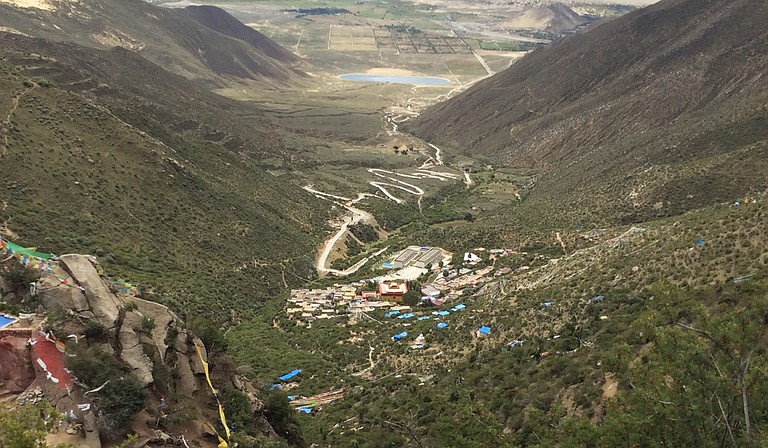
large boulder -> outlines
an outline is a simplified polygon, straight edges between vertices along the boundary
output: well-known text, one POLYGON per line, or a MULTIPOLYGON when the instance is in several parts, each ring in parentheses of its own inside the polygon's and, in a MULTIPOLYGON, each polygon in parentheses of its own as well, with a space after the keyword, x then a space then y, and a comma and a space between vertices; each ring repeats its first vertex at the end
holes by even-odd
POLYGON ((154 382, 153 373, 153 364, 151 360, 145 353, 141 341, 140 335, 136 332, 135 328, 141 328, 142 317, 137 314, 132 312, 128 312, 118 332, 118 340, 121 347, 120 356, 132 369, 133 374, 144 386, 154 382))
POLYGON ((179 394, 186 397, 191 397, 198 389, 197 378, 190 366, 190 360, 186 355, 177 354, 176 365, 178 376, 176 380, 176 389, 179 394))
POLYGON ((137 310, 139 315, 153 319, 154 325, 149 334, 160 355, 160 359, 164 362, 169 347, 167 342, 168 334, 172 327, 178 330, 179 324, 179 317, 164 305, 137 298, 126 298, 125 300, 131 301, 137 305, 137 310))
POLYGON ((64 270, 55 265, 52 272, 46 271, 41 277, 37 283, 37 291, 38 299, 45 309, 50 311, 59 308, 66 310, 71 310, 81 316, 91 319, 96 318, 83 291, 76 285, 74 280, 64 270))
POLYGON ((65 269, 78 285, 82 287, 90 309, 92 311, 99 323, 109 329, 114 328, 119 316, 120 303, 115 295, 111 293, 102 280, 89 258, 82 255, 64 255, 59 258, 59 264, 65 269))
POLYGON ((22 392, 28 388, 35 378, 35 373, 31 362, 30 351, 27 345, 27 339, 10 336, 6 336, 0 339, 0 389, 4 389, 14 393, 18 393, 22 392))

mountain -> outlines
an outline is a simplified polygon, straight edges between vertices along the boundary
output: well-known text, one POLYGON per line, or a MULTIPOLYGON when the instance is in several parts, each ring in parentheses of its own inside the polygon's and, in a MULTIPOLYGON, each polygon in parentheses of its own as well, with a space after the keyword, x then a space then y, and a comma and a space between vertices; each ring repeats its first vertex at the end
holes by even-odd
POLYGON ((0 160, 5 174, 0 189, 0 224, 11 239, 56 253, 87 252, 97 254, 115 274, 147 285, 146 293, 164 297, 177 309, 195 313, 215 305, 223 311, 215 316, 221 320, 242 319, 265 299, 298 279, 314 275, 312 254, 322 232, 328 209, 300 188, 267 172, 261 165, 262 159, 286 157, 289 152, 281 138, 286 133, 264 118, 258 107, 217 96, 193 82, 168 72, 133 52, 119 47, 103 50, 0 32, 0 90, 11 93, 0 105, 0 160))
POLYGON ((245 42, 258 49, 273 59, 283 62, 295 64, 301 61, 297 56, 280 46, 258 31, 244 24, 227 12, 220 8, 214 6, 204 5, 199 6, 188 6, 182 10, 189 18, 209 28, 226 35, 245 42))
POLYGON ((450 100, 429 109, 405 128, 430 141, 509 166, 531 169, 538 176, 530 199, 553 202, 566 214, 576 209, 597 222, 638 222, 653 216, 663 216, 718 202, 727 201, 751 191, 768 189, 768 109, 768 57, 764 49, 768 42, 768 33, 762 24, 768 19, 768 4, 755 0, 666 0, 531 53, 505 71, 479 83, 450 100))
POLYGON ((528 7, 504 21, 505 26, 512 28, 523 29, 534 29, 552 31, 557 32, 569 30, 588 22, 588 19, 579 15, 566 5, 559 3, 554 4, 528 7))
POLYGON ((31 7, 29 2, 0 3, 0 29, 56 41, 70 42, 85 46, 104 49, 119 46, 136 52, 170 71, 190 79, 199 79, 215 85, 225 84, 229 80, 256 80, 269 85, 288 86, 300 81, 307 75, 293 66, 297 60, 266 37, 245 31, 238 27, 234 18, 223 12, 208 11, 202 16, 209 16, 214 24, 226 24, 227 30, 237 30, 238 35, 245 37, 247 41, 210 28, 193 19, 182 10, 161 8, 139 0, 74 1, 68 0, 53 0, 49 2, 37 2, 46 9, 31 7))

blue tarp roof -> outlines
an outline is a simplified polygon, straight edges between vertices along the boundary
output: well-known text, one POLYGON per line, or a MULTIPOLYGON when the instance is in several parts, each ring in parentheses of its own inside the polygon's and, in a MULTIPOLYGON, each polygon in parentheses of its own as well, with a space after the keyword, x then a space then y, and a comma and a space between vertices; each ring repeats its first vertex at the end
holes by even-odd
POLYGON ((544 302, 543 305, 547 307, 550 307, 554 305, 555 303, 554 301, 550 301, 548 302, 544 302))
POLYGON ((299 407, 298 406, 297 411, 305 412, 303 413, 310 414, 312 411, 312 409, 308 407, 299 407))
POLYGON ((294 377, 300 373, 301 373, 301 369, 294 369, 294 370, 278 378, 279 380, 284 381, 288 380, 294 377))
POLYGON ((439 314, 437 315, 444 316, 448 315, 451 313, 448 311, 441 311, 437 313, 439 314))
POLYGON ((400 314, 400 311, 391 311, 384 314, 385 317, 389 317, 394 316, 400 314))
POLYGON ((399 340, 408 336, 408 332, 404 331, 400 333, 392 336, 392 340, 396 340, 395 341, 399 340))
POLYGON ((596 303, 601 302, 604 298, 604 296, 602 295, 596 295, 598 296, 594 296, 591 300, 596 303))
POLYGON ((422 316, 417 319, 420 321, 421 321, 429 319, 429 316, 422 316))
POLYGON ((448 325, 447 323, 441 322, 436 325, 437 328, 440 329, 446 328, 448 325))
POLYGON ((393 263, 384 262, 383 265, 383 267, 388 268, 392 268, 394 267, 393 263))
POLYGON ((490 334, 491 330, 491 328, 486 326, 482 326, 477 330, 482 334, 490 334))
POLYGON ((459 304, 455 306, 454 309, 459 310, 466 308, 466 305, 464 304, 459 304))
POLYGON ((398 316, 398 319, 407 319, 411 318, 415 316, 413 313, 409 313, 405 314, 398 316))

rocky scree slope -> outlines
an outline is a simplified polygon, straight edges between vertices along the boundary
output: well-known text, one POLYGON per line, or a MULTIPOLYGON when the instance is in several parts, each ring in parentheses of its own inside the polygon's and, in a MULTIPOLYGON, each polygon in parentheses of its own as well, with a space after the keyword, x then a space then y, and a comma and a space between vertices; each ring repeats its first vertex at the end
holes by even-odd
POLYGON ((666 0, 531 53, 505 71, 479 83, 461 95, 433 107, 404 127, 421 137, 456 150, 512 166, 530 168, 540 174, 533 194, 579 210, 588 206, 618 217, 621 222, 637 222, 731 199, 747 191, 762 191, 768 186, 766 152, 768 136, 768 57, 763 49, 768 45, 768 32, 763 25, 768 19, 768 3, 755 0, 666 0))

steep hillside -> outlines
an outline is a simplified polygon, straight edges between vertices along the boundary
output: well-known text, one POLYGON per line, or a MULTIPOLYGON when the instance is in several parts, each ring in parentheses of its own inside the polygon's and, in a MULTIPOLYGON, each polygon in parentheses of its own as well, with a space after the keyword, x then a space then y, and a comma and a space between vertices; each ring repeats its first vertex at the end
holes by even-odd
POLYGON ((267 84, 287 86, 299 81, 307 75, 291 66, 293 61, 276 50, 276 45, 267 38, 257 39, 242 32, 248 41, 220 33, 191 19, 181 10, 160 8, 139 0, 76 1, 56 0, 47 3, 48 7, 43 9, 0 3, 0 27, 5 30, 56 41, 63 41, 104 49, 119 46, 136 52, 166 69, 189 79, 199 79, 220 85, 227 79, 242 79, 257 80, 267 84))
POLYGON ((188 6, 182 10, 189 18, 209 28, 221 33, 248 43, 254 47, 260 50, 270 57, 276 60, 288 63, 296 63, 300 61, 298 57, 289 51, 280 46, 261 33, 244 24, 227 12, 220 8, 213 6, 204 5, 200 6, 188 6))
POLYGON ((219 312, 213 317, 225 321, 246 315, 268 295, 299 279, 313 275, 312 255, 327 216, 327 209, 304 191, 287 183, 276 184, 259 162, 266 157, 280 157, 286 150, 280 139, 281 131, 262 118, 259 109, 214 95, 122 48, 104 51, 0 33, 0 86, 10 94, 0 106, 0 162, 3 168, 0 196, 0 223, 14 239, 58 253, 87 251, 104 257, 104 263, 121 276, 148 284, 190 312, 202 310, 212 316, 211 300, 224 309, 239 309, 237 316, 219 312))
POLYGON ((448 145, 457 150, 513 166, 532 168, 540 174, 531 199, 552 200, 573 209, 593 208, 601 216, 618 214, 620 220, 639 221, 650 216, 670 214, 735 197, 747 191, 762 191, 768 187, 766 149, 768 130, 768 57, 763 49, 768 45, 768 33, 763 25, 768 19, 768 4, 755 0, 667 0, 530 54, 509 69, 472 87, 465 93, 429 109, 407 128, 431 141, 448 145))
MULTIPOLYGON (((20 318, 0 331, 0 410, 10 405, 37 406, 47 402, 65 417, 51 425, 47 447, 65 443, 84 448, 97 448, 123 440, 126 434, 136 434, 133 446, 146 448, 171 444, 198 448, 219 446, 218 438, 211 428, 224 438, 258 438, 267 443, 279 440, 267 418, 278 409, 263 400, 267 396, 235 373, 231 360, 223 354, 222 337, 195 318, 188 324, 166 306, 118 292, 104 279, 94 256, 63 255, 47 269, 24 269, 14 260, 0 268, 0 292, 5 312, 9 306, 21 311, 20 318), (233 425, 240 424, 239 434, 227 437, 223 424, 226 418, 233 425), (13 280, 21 277, 31 280, 34 287, 13 280), (224 417, 219 414, 219 402, 224 406, 224 417), (242 425, 242 417, 248 418, 247 428, 242 425), (214 386, 220 391, 218 396, 211 393, 214 386)), ((12 438, 3 447, 27 446, 12 438)))

